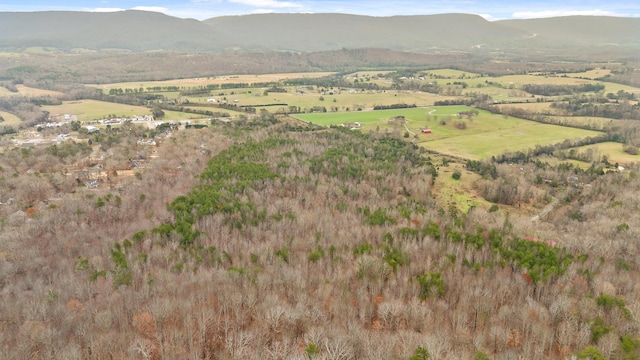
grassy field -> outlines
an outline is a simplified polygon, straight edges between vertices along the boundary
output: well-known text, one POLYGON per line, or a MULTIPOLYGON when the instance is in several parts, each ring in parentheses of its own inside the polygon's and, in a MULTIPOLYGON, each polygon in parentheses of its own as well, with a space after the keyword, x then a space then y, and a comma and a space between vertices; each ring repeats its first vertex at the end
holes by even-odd
POLYGON ((503 104, 497 105, 500 109, 514 108, 518 108, 533 112, 549 112, 555 110, 551 106, 552 102, 537 102, 533 101, 535 102, 523 103, 507 104, 503 104))
POLYGON ((13 96, 17 95, 30 97, 45 96, 60 97, 65 95, 59 92, 41 89, 26 86, 21 84, 17 84, 16 87, 19 92, 12 92, 7 89, 3 87, 0 87, 0 96, 13 96))
POLYGON ((632 155, 628 154, 623 151, 623 146, 621 143, 611 142, 607 142, 603 143, 595 144, 574 148, 580 153, 584 152, 589 149, 597 156, 606 155, 610 163, 618 163, 623 166, 628 164, 640 162, 640 155, 632 155))
POLYGON ((507 151, 527 150, 539 145, 560 143, 566 139, 582 138, 592 136, 598 136, 598 132, 552 125, 542 124, 524 120, 517 120, 513 118, 508 118, 513 124, 509 127, 499 127, 493 130, 475 131, 472 127, 464 130, 458 130, 458 134, 433 140, 425 140, 427 135, 421 136, 420 145, 428 149, 469 159, 486 159, 493 155, 498 155, 507 151))
POLYGON ((274 74, 252 75, 237 75, 217 76, 197 78, 177 79, 162 81, 134 82, 127 82, 107 84, 88 84, 91 86, 102 89, 106 92, 113 88, 134 89, 161 86, 197 87, 215 84, 240 83, 273 82, 287 79, 304 78, 314 78, 321 77, 333 74, 332 72, 314 72, 312 73, 294 73, 274 74))
POLYGON ((0 111, 0 116, 5 120, 2 122, 0 122, 0 125, 10 126, 19 125, 21 121, 22 120, 15 115, 4 111, 0 111))
POLYGON ((439 69, 435 70, 430 70, 425 72, 426 74, 430 74, 435 76, 449 79, 474 78, 479 77, 478 74, 457 70, 451 69, 439 69))
POLYGON ((382 128, 388 126, 388 120, 393 117, 398 116, 405 116, 410 127, 416 126, 420 123, 426 123, 427 114, 436 108, 410 108, 408 109, 380 110, 378 111, 359 111, 332 113, 296 114, 295 117, 306 122, 324 126, 337 125, 348 123, 352 124, 359 121, 365 129, 379 126, 382 128))
POLYGON ((600 83, 605 86, 604 93, 615 93, 621 90, 634 93, 640 93, 640 89, 629 86, 607 82, 596 81, 589 79, 565 76, 550 76, 528 75, 509 75, 511 76, 493 77, 481 77, 468 79, 464 79, 470 88, 476 88, 480 83, 483 87, 489 82, 500 84, 500 87, 518 89, 526 84, 541 85, 547 84, 552 85, 580 85, 590 83, 600 83))
MULTIPOLYGON (((152 111, 148 108, 140 106, 136 106, 91 100, 82 100, 78 101, 65 102, 61 105, 51 106, 43 106, 43 110, 49 111, 52 117, 63 115, 65 114, 76 115, 79 121, 87 121, 103 119, 107 117, 111 114, 117 117, 125 117, 149 115, 152 111)), ((164 120, 176 120, 200 118, 203 116, 171 111, 165 111, 165 116, 164 120)))
POLYGON ((307 91, 303 94, 296 94, 295 87, 289 87, 286 93, 270 93, 265 96, 262 89, 243 89, 239 91, 225 91, 223 96, 211 95, 187 98, 193 103, 206 103, 208 98, 213 98, 219 101, 225 99, 228 103, 243 106, 257 106, 271 104, 287 104, 274 107, 276 108, 294 106, 304 109, 310 109, 315 106, 324 106, 329 112, 333 108, 339 111, 352 111, 357 108, 370 109, 377 105, 390 105, 400 103, 422 106, 432 105, 436 101, 450 98, 427 93, 408 91, 404 92, 394 91, 377 92, 372 91, 362 92, 336 91, 333 95, 327 94, 323 95, 314 90, 313 92, 307 91))
POLYGON ((611 70, 605 69, 593 69, 595 70, 584 71, 586 72, 572 73, 567 73, 566 75, 570 77, 582 78, 593 79, 599 78, 607 75, 611 73, 611 70))
POLYGON ((10 91, 4 87, 0 87, 0 97, 3 96, 9 96, 17 94, 10 91))
POLYGON ((18 90, 18 95, 29 96, 45 96, 60 97, 64 96, 64 94, 60 92, 41 89, 34 88, 25 86, 21 84, 19 84, 15 86, 18 90))
MULTIPOLYGON (((472 207, 483 208, 488 210, 493 204, 480 196, 474 187, 474 183, 482 177, 465 169, 464 165, 460 163, 449 163, 448 166, 440 166, 438 172, 438 176, 435 181, 432 192, 436 198, 438 203, 451 207, 455 207, 464 214, 472 207), (456 180, 452 178, 453 171, 459 171, 461 174, 460 180, 456 180)), ((436 155, 431 158, 438 158, 436 155)))
POLYGON ((325 126, 345 124, 362 123, 362 131, 378 129, 397 129, 402 132, 409 130, 413 135, 417 135, 417 140, 422 147, 445 154, 472 159, 482 159, 508 151, 525 150, 540 144, 555 144, 564 140, 598 135, 598 132, 552 125, 542 124, 522 119, 503 116, 480 110, 474 119, 460 119, 455 114, 472 109, 464 106, 443 107, 402 109, 378 111, 370 111, 343 113, 319 113, 295 115, 301 120, 325 126), (391 123, 389 119, 398 115, 406 116, 406 127, 391 123), (419 131, 426 128, 432 129, 432 134, 423 134, 419 131), (466 129, 459 129, 455 123, 465 122, 466 129))
POLYGON ((577 116, 573 117, 569 116, 549 116, 548 118, 554 122, 565 125, 572 126, 588 126, 594 129, 604 129, 606 126, 614 124, 618 122, 624 122, 624 120, 618 120, 606 118, 598 117, 583 117, 577 116))

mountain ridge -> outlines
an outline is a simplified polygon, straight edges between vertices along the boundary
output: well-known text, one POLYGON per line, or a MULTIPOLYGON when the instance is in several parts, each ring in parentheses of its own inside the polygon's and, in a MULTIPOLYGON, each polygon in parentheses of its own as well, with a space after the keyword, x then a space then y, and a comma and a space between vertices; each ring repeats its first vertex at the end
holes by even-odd
POLYGON ((612 46, 634 49, 640 48, 640 18, 622 18, 597 16, 589 17, 574 16, 543 19, 489 21, 477 15, 455 13, 430 15, 409 15, 381 17, 333 13, 306 14, 278 13, 213 17, 205 20, 183 19, 159 13, 136 10, 129 10, 121 12, 99 13, 60 11, 32 12, 0 12, 0 51, 20 51, 34 47, 52 48, 65 52, 83 50, 97 51, 114 49, 134 52, 157 51, 225 52, 288 51, 299 52, 339 50, 346 48, 383 48, 398 51, 423 52, 431 53, 459 51, 470 52, 496 52, 525 51, 529 48, 544 49, 565 49, 612 46))

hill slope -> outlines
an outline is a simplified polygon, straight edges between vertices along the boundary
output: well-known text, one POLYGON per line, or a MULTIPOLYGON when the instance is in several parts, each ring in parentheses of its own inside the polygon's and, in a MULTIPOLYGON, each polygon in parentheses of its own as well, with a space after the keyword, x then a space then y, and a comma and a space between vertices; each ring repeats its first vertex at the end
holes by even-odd
POLYGON ((247 49, 271 49, 313 51, 319 51, 345 48, 372 47, 400 50, 426 51, 431 50, 468 50, 480 44, 489 44, 495 47, 505 46, 528 36, 528 32, 489 22, 479 16, 464 14, 423 15, 409 16, 375 17, 339 14, 263 14, 259 15, 232 16, 213 18, 205 21, 215 32, 221 34, 236 46, 247 49), (246 29, 259 29, 259 31, 246 31, 246 29))
POLYGON ((64 51, 83 49, 95 50, 116 49, 131 51, 201 51, 208 52, 233 51, 329 51, 347 48, 381 48, 400 51, 429 52, 473 51, 477 52, 498 51, 502 52, 559 49, 566 51, 591 47, 616 45, 625 49, 637 49, 640 45, 640 19, 607 17, 570 17, 529 20, 515 20, 490 22, 477 15, 453 14, 377 17, 341 14, 263 14, 217 17, 202 21, 176 18, 158 13, 139 11, 124 11, 111 13, 65 12, 30 12, 22 13, 0 12, 0 49, 21 50, 31 47, 48 47, 64 51))
POLYGON ((163 50, 191 51, 208 49, 212 50, 218 47, 215 32, 201 22, 190 19, 180 19, 155 12, 133 11, 107 13, 63 12, 52 12, 0 13, 0 47, 9 48, 44 47, 52 47, 64 50, 82 48, 95 50, 108 49, 119 49, 135 51, 163 50))
POLYGON ((531 38, 534 43, 544 42, 548 45, 563 46, 569 45, 596 46, 621 46, 636 47, 640 46, 640 19, 599 16, 570 16, 554 18, 498 21, 497 23, 513 28, 522 30, 531 33, 531 38))

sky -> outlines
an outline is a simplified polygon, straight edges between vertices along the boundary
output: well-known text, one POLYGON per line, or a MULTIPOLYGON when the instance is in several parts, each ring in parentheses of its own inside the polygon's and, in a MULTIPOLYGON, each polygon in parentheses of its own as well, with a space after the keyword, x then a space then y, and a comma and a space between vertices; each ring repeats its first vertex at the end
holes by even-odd
POLYGON ((264 13, 339 13, 375 16, 410 15, 421 15, 451 13, 464 13, 481 15, 488 20, 520 19, 575 15, 597 15, 631 17, 640 17, 640 0, 612 0, 608 1, 596 0, 535 0, 531 1, 507 0, 418 0, 380 1, 344 0, 167 0, 0 0, 0 11, 85 11, 99 12, 120 11, 132 9, 139 10, 154 11, 181 18, 192 18, 200 20, 219 16, 264 13))

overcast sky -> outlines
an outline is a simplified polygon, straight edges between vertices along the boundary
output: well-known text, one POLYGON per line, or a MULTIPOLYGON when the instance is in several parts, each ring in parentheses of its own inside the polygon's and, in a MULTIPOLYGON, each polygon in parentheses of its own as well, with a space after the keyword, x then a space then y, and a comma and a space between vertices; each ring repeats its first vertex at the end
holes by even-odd
POLYGON ((640 0, 612 0, 608 1, 548 0, 521 1, 515 0, 402 0, 398 1, 328 0, 169 0, 0 0, 0 11, 34 11, 57 10, 88 11, 119 11, 129 9, 156 11, 182 18, 193 18, 201 20, 216 16, 261 13, 340 13, 381 16, 455 13, 479 14, 489 20, 533 18, 573 15, 599 15, 633 17, 640 17, 640 0))

